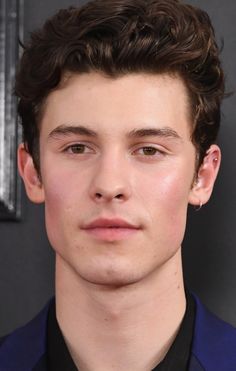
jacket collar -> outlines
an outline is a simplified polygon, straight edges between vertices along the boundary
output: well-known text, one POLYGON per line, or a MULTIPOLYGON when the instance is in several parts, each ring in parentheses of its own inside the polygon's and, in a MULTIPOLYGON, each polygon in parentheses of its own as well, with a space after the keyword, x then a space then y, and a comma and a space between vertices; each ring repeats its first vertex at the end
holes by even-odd
POLYGON ((236 329, 218 318, 202 305, 197 296, 193 295, 196 303, 196 314, 195 325, 192 349, 192 360, 193 368, 190 367, 190 371, 200 370, 215 371, 231 371, 236 370, 236 329), (201 368, 196 368, 198 364, 201 368))
MULTIPOLYGON (((8 335, 0 348, 0 369, 6 371, 18 370, 21 371, 31 371, 39 364, 46 353, 47 320, 48 311, 51 300, 40 313, 32 320, 29 323, 13 332, 12 334, 8 335)), ((39 370, 45 370, 42 368, 37 368, 39 370)))

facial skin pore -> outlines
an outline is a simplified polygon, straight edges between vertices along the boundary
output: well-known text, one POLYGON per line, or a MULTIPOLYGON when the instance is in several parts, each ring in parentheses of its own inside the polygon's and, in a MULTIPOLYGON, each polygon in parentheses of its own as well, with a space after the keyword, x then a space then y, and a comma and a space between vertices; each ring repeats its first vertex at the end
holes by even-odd
POLYGON ((185 230, 187 208, 189 203, 197 205, 206 203, 210 196, 220 163, 220 149, 215 145, 211 146, 193 184, 195 177, 196 150, 191 140, 191 124, 187 92, 184 84, 178 76, 160 75, 132 74, 114 79, 92 72, 79 75, 66 75, 60 87, 51 93, 47 98, 40 127, 40 157, 41 181, 37 176, 31 158, 21 145, 19 152, 19 167, 29 198, 35 202, 45 202, 46 227, 49 239, 56 254, 56 285, 57 317, 72 355, 80 370, 148 370, 163 358, 175 336, 184 314, 185 304, 181 258, 181 245, 185 230))

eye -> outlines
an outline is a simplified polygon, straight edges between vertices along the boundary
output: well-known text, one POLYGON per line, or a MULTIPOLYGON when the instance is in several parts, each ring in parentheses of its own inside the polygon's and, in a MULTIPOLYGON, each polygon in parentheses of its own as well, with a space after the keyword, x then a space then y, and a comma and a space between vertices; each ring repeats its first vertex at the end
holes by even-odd
POLYGON ((91 148, 84 144, 80 143, 76 143, 69 146, 64 149, 64 152, 67 152, 71 154, 83 154, 92 153, 94 152, 91 148))
POLYGON ((156 154, 158 151, 156 148, 152 147, 143 147, 142 150, 144 155, 152 156, 156 154))
POLYGON ((161 149, 151 146, 145 146, 140 148, 136 150, 135 149, 135 154, 146 156, 147 156, 164 155, 164 151, 161 150, 161 149))

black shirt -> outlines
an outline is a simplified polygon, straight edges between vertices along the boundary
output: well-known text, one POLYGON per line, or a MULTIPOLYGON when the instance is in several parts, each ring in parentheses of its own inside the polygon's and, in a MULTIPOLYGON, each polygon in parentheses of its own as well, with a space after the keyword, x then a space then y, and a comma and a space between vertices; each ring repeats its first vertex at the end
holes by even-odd
MULTIPOLYGON (((187 291, 186 296, 187 302, 186 311, 179 331, 173 343, 163 361, 151 371, 187 371, 190 356, 192 339, 193 335, 195 316, 195 303, 193 297, 187 291)), ((48 319, 47 340, 47 365, 48 371, 78 371, 68 350, 63 337, 56 318, 55 301, 50 304, 48 319)))

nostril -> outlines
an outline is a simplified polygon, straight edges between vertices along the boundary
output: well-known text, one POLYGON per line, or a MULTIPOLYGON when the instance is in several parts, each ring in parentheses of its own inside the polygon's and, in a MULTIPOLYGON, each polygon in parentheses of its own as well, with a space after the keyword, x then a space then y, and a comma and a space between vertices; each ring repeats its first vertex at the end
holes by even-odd
POLYGON ((123 193, 115 194, 114 192, 114 194, 107 192, 102 193, 98 192, 97 191, 94 195, 95 199, 98 200, 102 200, 102 199, 106 200, 110 199, 109 200, 115 199, 119 200, 123 200, 124 196, 124 194, 123 193))
POLYGON ((115 198, 120 199, 124 196, 121 194, 119 194, 115 196, 115 198))
POLYGON ((102 195, 100 193, 96 193, 96 198, 98 198, 98 199, 102 198, 102 195))

